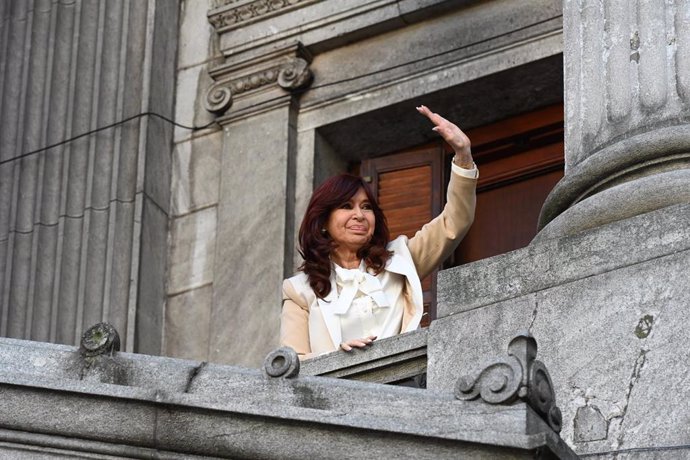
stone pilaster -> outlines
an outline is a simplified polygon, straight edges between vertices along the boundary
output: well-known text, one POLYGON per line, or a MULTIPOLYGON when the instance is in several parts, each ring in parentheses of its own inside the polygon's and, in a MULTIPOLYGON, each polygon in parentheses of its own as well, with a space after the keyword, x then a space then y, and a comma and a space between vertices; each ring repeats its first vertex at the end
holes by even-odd
POLYGON ((566 138, 566 174, 547 199, 541 214, 539 239, 565 235, 690 200, 690 101, 690 2, 683 0, 666 1, 566 0, 564 4, 564 35, 566 138))
POLYGON ((298 45, 291 45, 247 60, 228 58, 225 63, 210 70, 214 82, 207 91, 206 108, 215 114, 224 131, 217 219, 213 306, 212 306, 209 360, 257 366, 260 358, 277 345, 280 284, 292 266, 293 242, 294 175, 296 148, 295 105, 296 91, 307 87, 311 81, 308 52, 298 45))

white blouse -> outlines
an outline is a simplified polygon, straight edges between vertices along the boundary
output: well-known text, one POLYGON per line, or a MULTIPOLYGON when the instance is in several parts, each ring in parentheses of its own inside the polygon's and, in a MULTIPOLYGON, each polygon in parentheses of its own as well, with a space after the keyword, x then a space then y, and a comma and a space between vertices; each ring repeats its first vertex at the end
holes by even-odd
POLYGON ((349 340, 375 336, 379 339, 399 334, 401 329, 404 307, 402 296, 402 289, 404 282, 404 277, 400 274, 384 271, 376 275, 368 273, 363 260, 357 269, 345 269, 334 263, 335 276, 338 298, 333 307, 334 312, 339 321, 341 332, 341 339, 344 343, 349 340))

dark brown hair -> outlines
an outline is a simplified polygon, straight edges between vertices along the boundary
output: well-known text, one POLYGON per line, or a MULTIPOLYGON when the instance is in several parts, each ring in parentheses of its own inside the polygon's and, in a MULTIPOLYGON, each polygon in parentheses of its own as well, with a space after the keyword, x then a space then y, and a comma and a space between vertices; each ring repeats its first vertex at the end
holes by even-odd
POLYGON ((299 231, 299 251, 304 260, 300 268, 308 277, 309 283, 318 298, 324 298, 330 293, 331 287, 330 281, 331 267, 330 253, 336 247, 335 243, 329 235, 321 230, 326 227, 330 213, 354 196, 360 188, 364 190, 372 206, 375 218, 374 232, 370 241, 358 251, 357 256, 365 261, 367 267, 373 268, 377 274, 383 269, 391 254, 386 248, 389 238, 389 232, 386 219, 373 194, 367 183, 360 177, 348 174, 341 174, 328 179, 313 192, 299 231))

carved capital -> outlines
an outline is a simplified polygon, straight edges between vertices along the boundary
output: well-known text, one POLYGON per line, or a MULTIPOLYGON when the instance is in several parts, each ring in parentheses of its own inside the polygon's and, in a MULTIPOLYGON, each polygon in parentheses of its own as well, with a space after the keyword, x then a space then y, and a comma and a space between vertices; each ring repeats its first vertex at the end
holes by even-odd
POLYGON ((473 400, 479 397, 484 401, 491 404, 510 404, 519 399, 525 402, 537 412, 549 425, 556 432, 560 432, 562 425, 562 415, 556 404, 552 381, 546 368, 542 362, 536 360, 537 346, 536 340, 530 334, 526 333, 513 338, 508 346, 508 358, 500 358, 482 370, 475 379, 465 375, 459 378, 455 387, 455 398, 462 400, 473 400))
POLYGON ((219 71, 212 71, 211 75, 217 80, 207 91, 205 101, 205 107, 210 112, 221 115, 229 109, 237 98, 250 96, 275 84, 284 90, 290 92, 306 87, 311 83, 313 76, 309 68, 309 61, 302 57, 292 57, 280 56, 276 59, 260 61, 256 64, 248 63, 241 63, 236 71, 232 67, 226 66, 219 71))
POLYGON ((279 72, 277 80, 280 87, 287 90, 294 90, 306 87, 311 83, 313 76, 309 68, 309 63, 304 59, 300 58, 296 58, 282 67, 279 72))

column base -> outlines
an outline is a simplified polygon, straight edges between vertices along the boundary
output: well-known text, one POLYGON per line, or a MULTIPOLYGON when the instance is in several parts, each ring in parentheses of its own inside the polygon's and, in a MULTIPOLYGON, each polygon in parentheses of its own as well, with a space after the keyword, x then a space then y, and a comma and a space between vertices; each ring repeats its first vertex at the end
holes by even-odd
POLYGON ((566 175, 550 193, 542 209, 538 226, 540 230, 534 241, 538 241, 565 236, 675 204, 690 202, 690 137, 688 133, 688 124, 657 129, 623 139, 597 152, 581 163, 566 171, 566 175))

